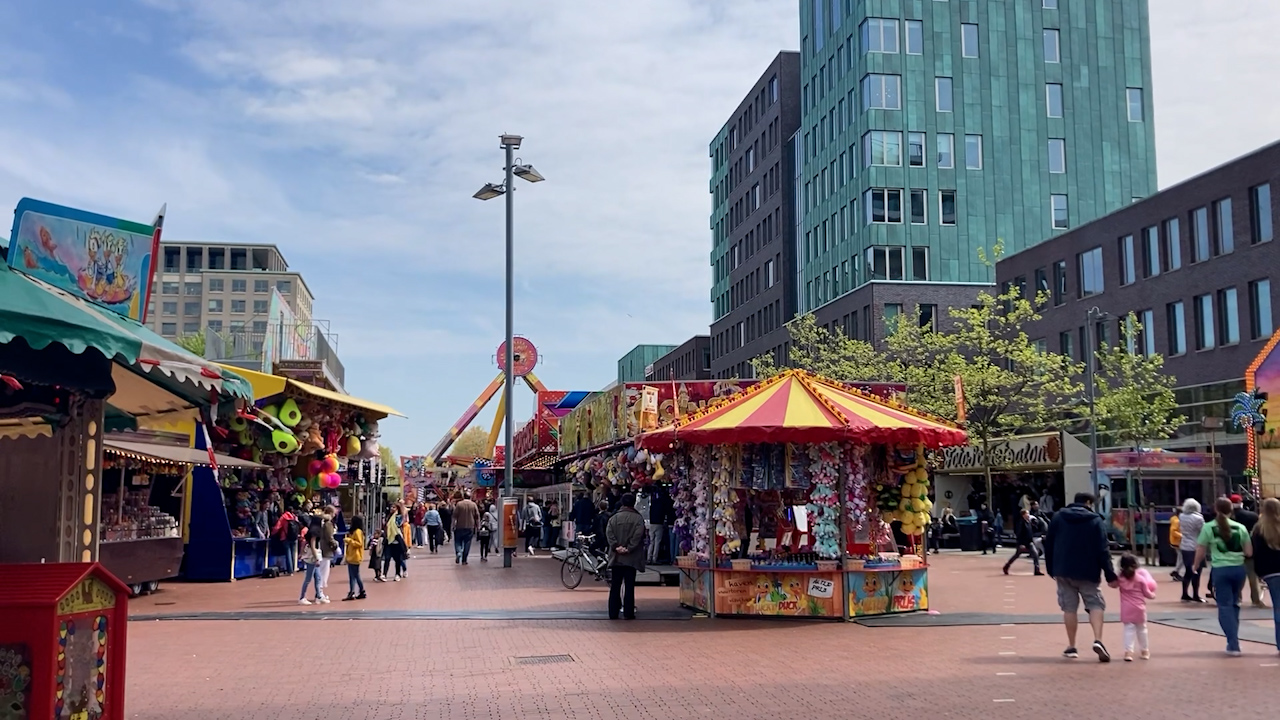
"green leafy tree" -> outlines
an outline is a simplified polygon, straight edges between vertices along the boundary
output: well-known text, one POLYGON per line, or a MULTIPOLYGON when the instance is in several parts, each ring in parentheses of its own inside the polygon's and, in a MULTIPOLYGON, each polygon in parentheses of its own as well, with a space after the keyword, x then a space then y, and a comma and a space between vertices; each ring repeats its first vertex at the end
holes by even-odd
POLYGON ((384 444, 379 444, 379 458, 383 467, 386 469, 390 484, 399 484, 400 474, 399 458, 389 446, 384 444))
MULTIPOLYGON (((832 379, 844 381, 899 381, 900 367, 869 343, 852 339, 839 332, 831 332, 819 326, 811 313, 798 317, 786 325, 792 341, 788 357, 788 366, 805 370, 832 379)), ((765 355, 751 361, 757 378, 772 377, 787 368, 778 367, 771 355, 765 355)))
POLYGON ((175 340, 176 344, 183 348, 189 352, 200 357, 204 357, 206 348, 206 342, 204 333, 194 333, 180 336, 175 340))
POLYGON ((450 455, 473 457, 487 455, 490 451, 488 444, 488 432, 481 428, 473 426, 464 431, 454 442, 449 451, 450 455))
POLYGON ((1158 354, 1146 355, 1139 351, 1143 329, 1134 314, 1130 314, 1121 325, 1121 343, 1112 347, 1101 343, 1097 350, 1097 371, 1095 375, 1095 416, 1099 431, 1114 445, 1139 448, 1146 442, 1171 437, 1187 419, 1179 411, 1175 394, 1176 378, 1164 370, 1164 357, 1158 354))

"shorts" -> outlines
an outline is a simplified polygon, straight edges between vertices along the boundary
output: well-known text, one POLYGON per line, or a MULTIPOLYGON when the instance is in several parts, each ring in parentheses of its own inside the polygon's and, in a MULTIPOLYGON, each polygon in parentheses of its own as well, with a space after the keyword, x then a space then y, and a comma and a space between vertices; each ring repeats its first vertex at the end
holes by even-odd
POLYGON ((1105 611, 1105 600, 1100 588, 1100 582, 1086 581, 1068 578, 1056 578, 1058 603, 1063 613, 1078 613, 1080 600, 1083 599, 1086 612, 1105 611))

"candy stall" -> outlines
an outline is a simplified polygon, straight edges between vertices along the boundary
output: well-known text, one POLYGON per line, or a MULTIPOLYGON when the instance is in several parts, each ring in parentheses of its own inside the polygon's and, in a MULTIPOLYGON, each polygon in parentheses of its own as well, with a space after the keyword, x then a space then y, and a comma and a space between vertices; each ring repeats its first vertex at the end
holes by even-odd
POLYGON ((928 581, 923 539, 932 508, 928 464, 930 451, 967 442, 965 433, 953 425, 891 400, 794 369, 638 438, 641 451, 663 454, 674 485, 681 604, 712 615, 841 618, 928 609, 928 581))

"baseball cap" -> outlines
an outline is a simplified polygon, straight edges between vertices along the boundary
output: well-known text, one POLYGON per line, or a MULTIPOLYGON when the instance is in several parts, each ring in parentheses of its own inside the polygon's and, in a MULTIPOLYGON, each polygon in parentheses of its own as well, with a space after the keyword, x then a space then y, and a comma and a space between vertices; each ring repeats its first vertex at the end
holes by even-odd
POLYGON ((1229 499, 1233 503, 1241 503, 1243 499, 1241 495, 1237 494, 1232 494, 1229 499))

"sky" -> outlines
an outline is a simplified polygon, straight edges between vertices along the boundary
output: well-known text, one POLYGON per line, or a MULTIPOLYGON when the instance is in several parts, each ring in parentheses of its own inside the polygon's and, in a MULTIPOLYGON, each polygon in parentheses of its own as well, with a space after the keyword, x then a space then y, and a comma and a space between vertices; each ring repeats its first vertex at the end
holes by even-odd
MULTIPOLYGON (((542 355, 536 374, 552 389, 597 390, 615 378, 617 358, 640 343, 680 344, 710 323, 709 142, 778 51, 799 45, 795 0, 648 0, 644 2, 363 0, 9 0, 0 4, 0 104, 0 208, 27 196, 144 222, 167 202, 166 240, 276 243, 316 295, 315 317, 330 322, 352 394, 394 406, 410 418, 383 422, 383 441, 399 454, 425 454, 497 372, 494 356, 503 336, 503 204, 471 199, 483 184, 502 180, 501 133, 526 136, 518 156, 548 178, 536 186, 516 181, 516 332, 532 340, 542 355)), ((1150 0, 1159 181, 1165 187, 1278 139, 1280 99, 1268 90, 1278 55, 1268 29, 1280 26, 1280 2, 1233 0, 1230 14, 1210 0, 1150 0)), ((517 389, 517 420, 532 414, 532 394, 517 389)))

